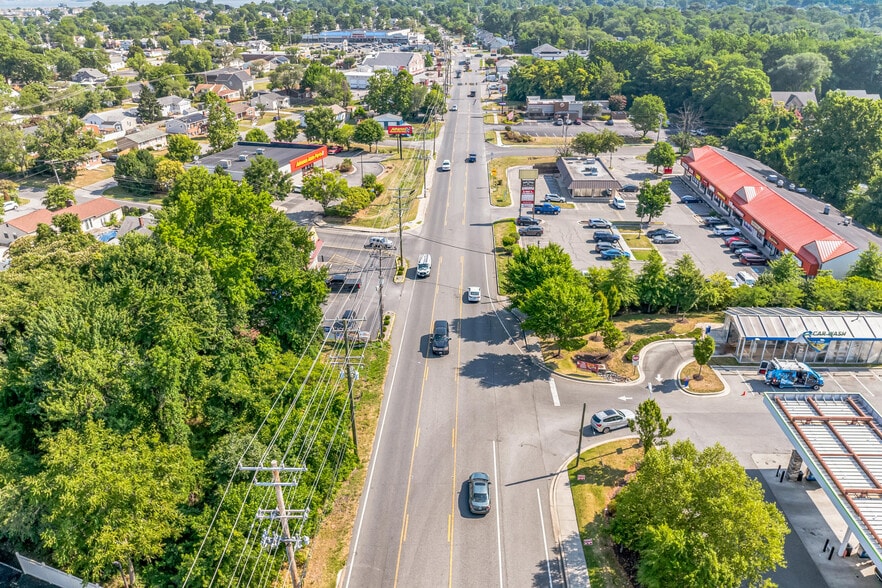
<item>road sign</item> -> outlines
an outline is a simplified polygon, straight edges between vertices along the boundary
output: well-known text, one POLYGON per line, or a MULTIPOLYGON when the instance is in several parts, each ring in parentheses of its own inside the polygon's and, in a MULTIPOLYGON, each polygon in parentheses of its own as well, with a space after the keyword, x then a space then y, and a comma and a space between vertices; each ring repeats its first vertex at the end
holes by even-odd
POLYGON ((387 129, 387 133, 391 136, 404 135, 413 135, 413 129, 412 125, 390 125, 387 129))

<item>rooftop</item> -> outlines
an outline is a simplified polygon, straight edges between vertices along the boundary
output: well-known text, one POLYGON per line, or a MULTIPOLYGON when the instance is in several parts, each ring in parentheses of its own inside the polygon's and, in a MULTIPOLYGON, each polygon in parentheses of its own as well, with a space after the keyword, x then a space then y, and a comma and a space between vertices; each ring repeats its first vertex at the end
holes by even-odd
POLYGON ((882 314, 868 311, 852 312, 826 311, 811 311, 799 308, 731 307, 724 312, 735 323, 745 338, 760 339, 794 340, 808 333, 810 338, 818 338, 868 340, 882 339, 882 314))
POLYGON ((243 172, 250 166, 252 158, 257 155, 260 148, 264 151, 260 154, 275 161, 280 168, 288 164, 293 160, 312 153, 322 147, 318 145, 287 143, 260 143, 243 141, 238 143, 229 149, 203 157, 195 164, 206 168, 211 172, 223 161, 229 162, 227 172, 236 180, 241 179, 243 172), (245 161, 238 161, 241 155, 245 156, 245 161))

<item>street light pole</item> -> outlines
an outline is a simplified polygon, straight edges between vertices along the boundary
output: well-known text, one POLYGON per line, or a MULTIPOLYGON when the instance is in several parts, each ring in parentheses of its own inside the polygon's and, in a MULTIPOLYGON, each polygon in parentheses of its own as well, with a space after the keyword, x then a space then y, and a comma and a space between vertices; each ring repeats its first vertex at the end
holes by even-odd
POLYGON ((659 119, 659 125, 657 133, 657 138, 656 143, 658 143, 660 139, 660 133, 662 126, 664 118, 663 114, 659 113, 658 117, 659 119))

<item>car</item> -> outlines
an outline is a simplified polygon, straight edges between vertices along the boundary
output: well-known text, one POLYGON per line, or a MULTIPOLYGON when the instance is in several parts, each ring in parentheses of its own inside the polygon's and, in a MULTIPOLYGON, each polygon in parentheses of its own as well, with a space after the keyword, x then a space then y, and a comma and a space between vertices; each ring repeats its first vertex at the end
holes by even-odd
POLYGON ((600 433, 606 433, 612 430, 628 427, 630 422, 636 418, 634 412, 626 409, 608 409, 594 414, 591 419, 591 424, 594 430, 600 433))
POLYGON ((361 287, 361 278, 357 275, 351 275, 344 273, 330 275, 326 281, 328 288, 332 291, 353 291, 357 293, 361 287))
POLYGON ((542 236, 544 232, 543 228, 538 225, 533 225, 531 226, 523 226, 518 228, 518 234, 521 236, 542 236))
POLYGON ((468 302, 480 302, 481 296, 481 292, 480 287, 472 286, 467 289, 466 296, 468 302))
POLYGON ((604 218, 589 218, 587 225, 588 228, 595 228, 612 229, 612 223, 604 218))
POLYGON ((454 112, 458 111, 458 105, 455 104, 450 107, 450 110, 454 112))
POLYGON ((573 122, 573 124, 577 126, 581 126, 583 123, 581 119, 580 118, 576 118, 573 122))
POLYGON ((776 186, 779 187, 784 187, 785 183, 786 182, 782 179, 780 179, 776 182, 776 186))
POLYGON ((742 253, 739 257, 740 262, 745 265, 764 265, 767 263, 767 259, 762 255, 758 253, 742 253))
POLYGON ((709 216, 707 217, 703 217, 702 222, 704 225, 709 226, 722 225, 728 223, 724 219, 714 216, 709 216))
POLYGON ((652 242, 658 244, 673 244, 680 243, 681 237, 678 235, 671 233, 664 234, 658 235, 652 238, 652 242))
POLYGON ((335 145, 331 145, 326 148, 328 149, 327 150, 328 154, 333 155, 340 153, 344 151, 343 147, 335 145))
POLYGON ((714 228, 714 234, 718 236, 735 236, 740 234, 740 229, 727 225, 719 225, 714 228))
POLYGON ((449 160, 443 160, 441 166, 441 171, 450 171, 451 169, 451 164, 449 160))
POLYGON ((733 251, 740 248, 749 247, 753 245, 745 239, 741 238, 729 238, 726 243, 729 249, 733 251))
POLYGON ((12 200, 8 201, 3 202, 3 210, 4 212, 8 212, 16 210, 19 208, 19 204, 16 202, 12 200))
POLYGON ((549 193, 544 195, 543 202, 566 202, 565 198, 558 194, 554 193, 549 193))
POLYGON ((614 120, 611 118, 604 123, 606 127, 607 126, 614 126, 614 120))
POLYGON ((604 197, 612 197, 613 193, 612 189, 607 188, 602 190, 601 195, 604 197))
POLYGON ((542 203, 533 207, 533 214, 551 214, 556 215, 560 213, 560 207, 549 203, 542 203))
POLYGON ((779 180, 779 176, 775 174, 771 174, 766 177, 766 181, 767 181, 771 183, 775 183, 779 180))
POLYGON ((746 285, 751 287, 755 285, 756 279, 752 274, 746 271, 740 271, 736 274, 735 279, 738 285, 746 285))
POLYGON ((481 472, 474 472, 469 476, 468 483, 468 491, 469 509, 472 514, 486 514, 490 511, 491 507, 490 487, 491 483, 488 474, 481 472))
POLYGON ((670 234, 674 234, 673 230, 666 228, 657 228, 648 231, 645 233, 646 237, 651 239, 657 236, 661 235, 670 234))
POLYGON ((639 192, 640 188, 638 185, 634 184, 628 184, 624 186, 623 185, 622 191, 625 192, 630 193, 634 193, 639 192))
POLYGON ((686 194, 679 199, 680 203, 686 204, 701 203, 702 199, 696 195, 692 195, 686 194))
POLYGON ((433 332, 431 336, 431 343, 433 355, 445 355, 449 354, 449 345, 450 339, 449 332, 449 321, 443 320, 435 320, 433 327, 433 332))
POLYGON ((792 191, 795 191, 796 189, 796 185, 793 183, 789 183, 787 186, 788 189, 792 191))
POLYGON ((757 249, 752 245, 748 245, 746 246, 737 248, 733 252, 736 256, 740 257, 744 253, 758 253, 757 249))
POLYGON ((536 226, 540 225, 540 220, 532 217, 526 216, 519 216, 516 220, 516 225, 521 226, 536 226))
POLYGON ((597 243, 596 243, 594 248, 594 252, 599 254, 608 249, 618 248, 616 243, 602 241, 597 243))
POLYGON ((366 243, 364 244, 364 248, 369 249, 394 249, 394 243, 389 239, 385 237, 370 237, 366 243))
POLYGON ((357 328, 357 322, 358 318, 356 312, 350 309, 346 309, 343 313, 340 318, 333 323, 332 329, 335 331, 339 331, 357 328))
POLYGON ((601 230, 594 232, 593 237, 594 242, 610 242, 615 243, 620 240, 620 235, 617 234, 610 231, 601 230))
POLYGON ((564 120, 564 124, 567 126, 569 126, 573 124, 572 120, 568 118, 565 118, 564 120))
POLYGON ((476 162, 477 158, 477 154, 475 153, 469 153, 468 158, 467 156, 466 162, 471 163, 472 163, 476 162))
POLYGON ((619 196, 614 196, 611 202, 612 207, 619 210, 623 210, 626 208, 626 204, 623 198, 619 196))
POLYGON ((727 238, 726 238, 724 242, 728 246, 735 242, 741 241, 742 242, 747 242, 747 240, 741 236, 735 236, 727 238))
POLYGON ((740 284, 736 278, 730 275, 726 275, 725 277, 726 279, 730 284, 733 288, 737 288, 740 284))
POLYGON ((799 187, 794 190, 798 193, 803 194, 809 193, 808 192, 807 188, 803 187, 799 187))
POLYGON ((624 257, 630 259, 631 256, 629 252, 616 248, 602 250, 600 254, 603 259, 613 259, 619 257, 624 257))
POLYGON ((554 125, 557 126, 563 126, 564 124, 562 119, 558 118, 554 120, 554 125))

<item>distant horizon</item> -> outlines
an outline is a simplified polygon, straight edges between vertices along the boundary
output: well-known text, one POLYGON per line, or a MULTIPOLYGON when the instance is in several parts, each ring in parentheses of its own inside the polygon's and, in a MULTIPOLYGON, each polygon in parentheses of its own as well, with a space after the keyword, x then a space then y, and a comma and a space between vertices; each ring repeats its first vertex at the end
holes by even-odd
MULTIPOLYGON (((86 8, 99 1, 97 0, 68 0, 64 1, 58 0, 0 0, 0 10, 11 9, 21 9, 38 8, 48 10, 58 8, 63 5, 69 8, 86 8)), ((259 1, 253 0, 220 0, 214 3, 221 5, 228 5, 236 7, 251 3, 259 3, 259 1)), ((177 0, 137 0, 137 4, 167 4, 175 2, 177 0)), ((132 0, 99 0, 106 5, 124 5, 131 4, 132 0)))

